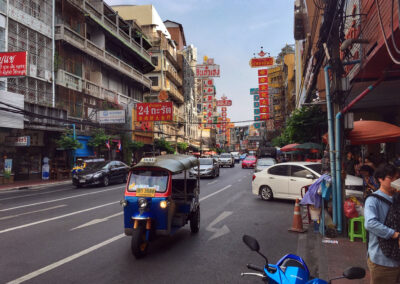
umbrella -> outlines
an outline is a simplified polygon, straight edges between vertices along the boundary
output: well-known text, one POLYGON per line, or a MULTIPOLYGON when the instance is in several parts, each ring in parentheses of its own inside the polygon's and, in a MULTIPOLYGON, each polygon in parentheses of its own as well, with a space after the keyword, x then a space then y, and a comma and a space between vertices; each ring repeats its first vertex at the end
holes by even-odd
POLYGON ((300 144, 296 146, 292 147, 295 149, 313 149, 322 150, 322 146, 319 144, 311 142, 307 142, 307 143, 300 144))
POLYGON ((296 151, 292 151, 284 152, 287 154, 302 154, 304 153, 300 150, 294 150, 296 151))
POLYGON ((298 145, 300 144, 295 143, 293 144, 289 144, 284 146, 279 150, 282 152, 296 151, 297 150, 293 147, 298 145))
POLYGON ((363 120, 361 121, 355 121, 354 124, 353 130, 349 133, 348 137, 350 140, 352 145, 368 144, 372 144, 390 142, 396 142, 400 136, 400 127, 395 125, 380 121, 371 121, 363 120))

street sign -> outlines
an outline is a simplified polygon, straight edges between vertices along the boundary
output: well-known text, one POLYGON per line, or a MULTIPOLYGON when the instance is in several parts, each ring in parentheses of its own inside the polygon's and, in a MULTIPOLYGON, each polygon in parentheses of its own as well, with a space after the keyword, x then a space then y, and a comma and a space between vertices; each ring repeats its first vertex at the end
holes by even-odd
POLYGON ((159 102, 157 103, 137 103, 136 106, 136 121, 140 122, 143 121, 168 121, 172 120, 173 116, 172 117, 173 109, 173 103, 171 102, 159 102))
POLYGON ((124 124, 125 122, 125 110, 108 110, 106 111, 98 111, 98 120, 100 124, 124 124))
POLYGON ((230 106, 232 105, 232 101, 231 100, 227 100, 223 99, 225 100, 217 100, 216 102, 218 107, 219 106, 230 106))
POLYGON ((259 95, 254 95, 254 101, 259 101, 260 97, 259 95))
POLYGON ((252 68, 256 68, 261 67, 270 66, 274 64, 274 58, 272 57, 267 57, 263 58, 252 58, 249 63, 252 68))
POLYGON ((259 108, 260 106, 260 102, 254 102, 254 108, 259 108))
POLYGON ((213 64, 215 65, 197 65, 196 68, 196 77, 199 78, 216 77, 220 77, 220 69, 219 65, 213 64))
POLYGON ((260 114, 260 109, 259 108, 255 108, 254 111, 255 116, 256 115, 260 114))
POLYGON ((258 94, 259 93, 259 89, 257 88, 251 88, 250 90, 250 94, 253 95, 258 94))

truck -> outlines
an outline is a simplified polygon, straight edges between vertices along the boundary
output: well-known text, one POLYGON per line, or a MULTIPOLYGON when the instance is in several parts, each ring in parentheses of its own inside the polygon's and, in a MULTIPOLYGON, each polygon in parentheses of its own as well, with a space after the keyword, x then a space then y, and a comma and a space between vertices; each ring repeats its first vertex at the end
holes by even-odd
POLYGON ((268 145, 264 146, 259 146, 258 151, 257 149, 256 155, 258 159, 263 158, 271 157, 276 159, 277 154, 277 150, 275 147, 268 145))

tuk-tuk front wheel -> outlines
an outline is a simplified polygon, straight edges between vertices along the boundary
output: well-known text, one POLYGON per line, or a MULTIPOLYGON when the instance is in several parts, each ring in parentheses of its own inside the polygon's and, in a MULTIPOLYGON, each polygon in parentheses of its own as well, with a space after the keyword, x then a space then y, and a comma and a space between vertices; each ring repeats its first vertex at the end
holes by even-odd
POLYGON ((138 228, 133 230, 131 243, 131 247, 132 253, 135 257, 136 258, 140 258, 145 256, 147 252, 148 245, 148 241, 146 239, 146 231, 144 226, 138 226, 138 228))
POLYGON ((192 233, 198 233, 198 232, 200 228, 200 206, 198 206, 195 212, 193 212, 190 218, 190 228, 192 233))

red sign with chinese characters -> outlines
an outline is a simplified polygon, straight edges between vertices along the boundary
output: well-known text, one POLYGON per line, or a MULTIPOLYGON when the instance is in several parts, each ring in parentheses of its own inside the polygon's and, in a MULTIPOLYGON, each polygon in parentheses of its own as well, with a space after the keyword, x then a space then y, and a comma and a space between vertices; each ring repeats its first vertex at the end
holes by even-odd
POLYGON ((27 51, 22 51, 24 52, 0 52, 0 77, 22 76, 26 76, 27 74, 27 51))
POLYGON ((258 72, 258 76, 267 76, 268 74, 268 69, 259 69, 258 72))
POLYGON ((259 91, 268 91, 268 84, 263 84, 265 85, 259 85, 259 91))
POLYGON ((268 97, 269 92, 268 91, 264 91, 259 93, 259 97, 262 98, 267 99, 268 97))
POLYGON ((221 111, 224 112, 228 111, 227 110, 227 107, 221 107, 221 111))
POLYGON ((266 57, 264 58, 252 58, 250 61, 250 66, 254 68, 262 67, 266 66, 270 66, 273 65, 274 61, 273 57, 266 57))
POLYGON ((268 77, 259 77, 258 80, 259 84, 264 84, 268 83, 268 77))
POLYGON ((230 106, 232 105, 232 101, 230 100, 218 100, 216 102, 218 107, 219 106, 230 106))
POLYGON ((269 107, 267 107, 263 106, 265 107, 260 107, 260 113, 269 113, 269 107))
POLYGON ((270 116, 267 112, 267 114, 260 114, 260 120, 266 120, 270 118, 270 116))
POLYGON ((268 106, 269 105, 269 101, 266 99, 261 99, 259 102, 261 106, 268 106))
POLYGON ((136 121, 169 121, 173 119, 173 103, 171 102, 159 102, 155 103, 138 103, 136 106, 136 121))

